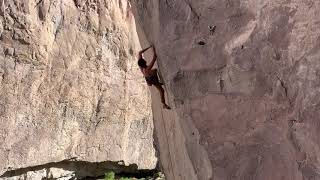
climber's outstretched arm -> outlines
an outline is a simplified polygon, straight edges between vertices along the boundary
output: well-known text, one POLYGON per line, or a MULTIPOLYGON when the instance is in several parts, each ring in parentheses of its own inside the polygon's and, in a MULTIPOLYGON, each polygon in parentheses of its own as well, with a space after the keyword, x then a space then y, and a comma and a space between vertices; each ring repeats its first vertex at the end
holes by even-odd
POLYGON ((154 46, 152 45, 148 47, 140 51, 139 51, 138 55, 138 59, 144 58, 142 56, 142 54, 150 48, 154 46))
POLYGON ((153 54, 154 52, 153 58, 151 62, 148 66, 147 69, 150 70, 151 70, 155 63, 157 59, 157 56, 156 51, 153 45, 152 44, 153 54))

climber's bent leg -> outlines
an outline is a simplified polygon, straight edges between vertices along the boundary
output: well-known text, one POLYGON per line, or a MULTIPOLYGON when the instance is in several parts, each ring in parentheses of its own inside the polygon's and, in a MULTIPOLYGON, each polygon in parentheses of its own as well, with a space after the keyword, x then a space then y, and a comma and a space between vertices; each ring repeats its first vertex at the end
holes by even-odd
POLYGON ((161 100, 162 103, 165 104, 165 100, 164 89, 162 88, 160 84, 155 84, 157 85, 154 85, 158 90, 160 94, 161 100))
POLYGON ((154 84, 154 85, 158 90, 160 94, 161 100, 162 103, 164 108, 168 109, 172 109, 166 104, 165 99, 165 97, 164 90, 161 85, 162 84, 154 84))

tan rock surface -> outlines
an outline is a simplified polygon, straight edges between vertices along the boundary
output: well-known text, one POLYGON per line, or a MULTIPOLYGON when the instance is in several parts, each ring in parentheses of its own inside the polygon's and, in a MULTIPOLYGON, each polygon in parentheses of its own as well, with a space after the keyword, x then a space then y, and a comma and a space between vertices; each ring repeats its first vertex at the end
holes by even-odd
POLYGON ((142 169, 151 169, 155 167, 157 161, 153 144, 153 126, 148 89, 138 69, 134 55, 140 47, 135 30, 135 26, 129 3, 125 0, 111 0, 105 1, 85 0, 1 0, 0 33, 0 149, 0 174, 10 170, 35 166, 70 159, 92 162, 115 161, 123 161, 125 165, 135 164, 142 169))
POLYGON ((143 45, 153 41, 157 48, 159 59, 158 63, 168 91, 171 103, 174 108, 172 111, 162 111, 158 99, 157 92, 153 92, 155 124, 159 145, 161 163, 168 179, 181 180, 209 180, 320 180, 320 145, 319 136, 320 88, 319 83, 320 61, 320 2, 299 0, 282 1, 278 0, 257 1, 251 0, 203 0, 205 1, 189 0, 144 1, 136 0, 134 4, 137 21, 141 25, 140 40, 143 45), (217 26, 212 36, 208 26, 217 26), (198 45, 201 40, 204 45, 198 45))

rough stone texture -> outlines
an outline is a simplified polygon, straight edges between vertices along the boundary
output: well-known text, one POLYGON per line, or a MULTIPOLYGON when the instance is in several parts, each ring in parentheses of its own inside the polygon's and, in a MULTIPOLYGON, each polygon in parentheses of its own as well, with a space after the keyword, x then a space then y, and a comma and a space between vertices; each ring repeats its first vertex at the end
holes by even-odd
POLYGON ((320 70, 320 1, 304 0, 266 0, 262 1, 252 0, 154 0, 150 1, 132 0, 134 3, 136 20, 140 25, 140 42, 145 45, 152 41, 156 46, 159 59, 158 63, 167 88, 171 105, 175 108, 171 111, 162 111, 156 92, 153 92, 154 106, 155 125, 160 147, 160 157, 164 171, 168 179, 180 180, 193 179, 205 180, 209 179, 218 180, 320 180, 320 86, 319 82, 320 70), (217 25, 213 36, 207 26, 217 25), (204 45, 198 45, 201 40, 204 45))
POLYGON ((140 47, 135 28, 135 23, 131 13, 129 3, 125 0, 0 0, 0 117, 0 175, 7 171, 71 159, 92 162, 121 161, 126 165, 135 164, 141 169, 153 169, 157 161, 153 144, 153 126, 148 89, 138 69, 134 56, 140 47))

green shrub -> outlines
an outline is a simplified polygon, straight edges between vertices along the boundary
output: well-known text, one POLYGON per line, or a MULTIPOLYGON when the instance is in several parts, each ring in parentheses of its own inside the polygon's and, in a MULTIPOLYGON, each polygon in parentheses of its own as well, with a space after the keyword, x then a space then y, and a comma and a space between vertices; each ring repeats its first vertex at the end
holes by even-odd
POLYGON ((105 174, 105 178, 103 179, 108 180, 115 180, 115 173, 112 171, 107 172, 105 174))
POLYGON ((132 180, 132 178, 122 177, 118 180, 132 180))

